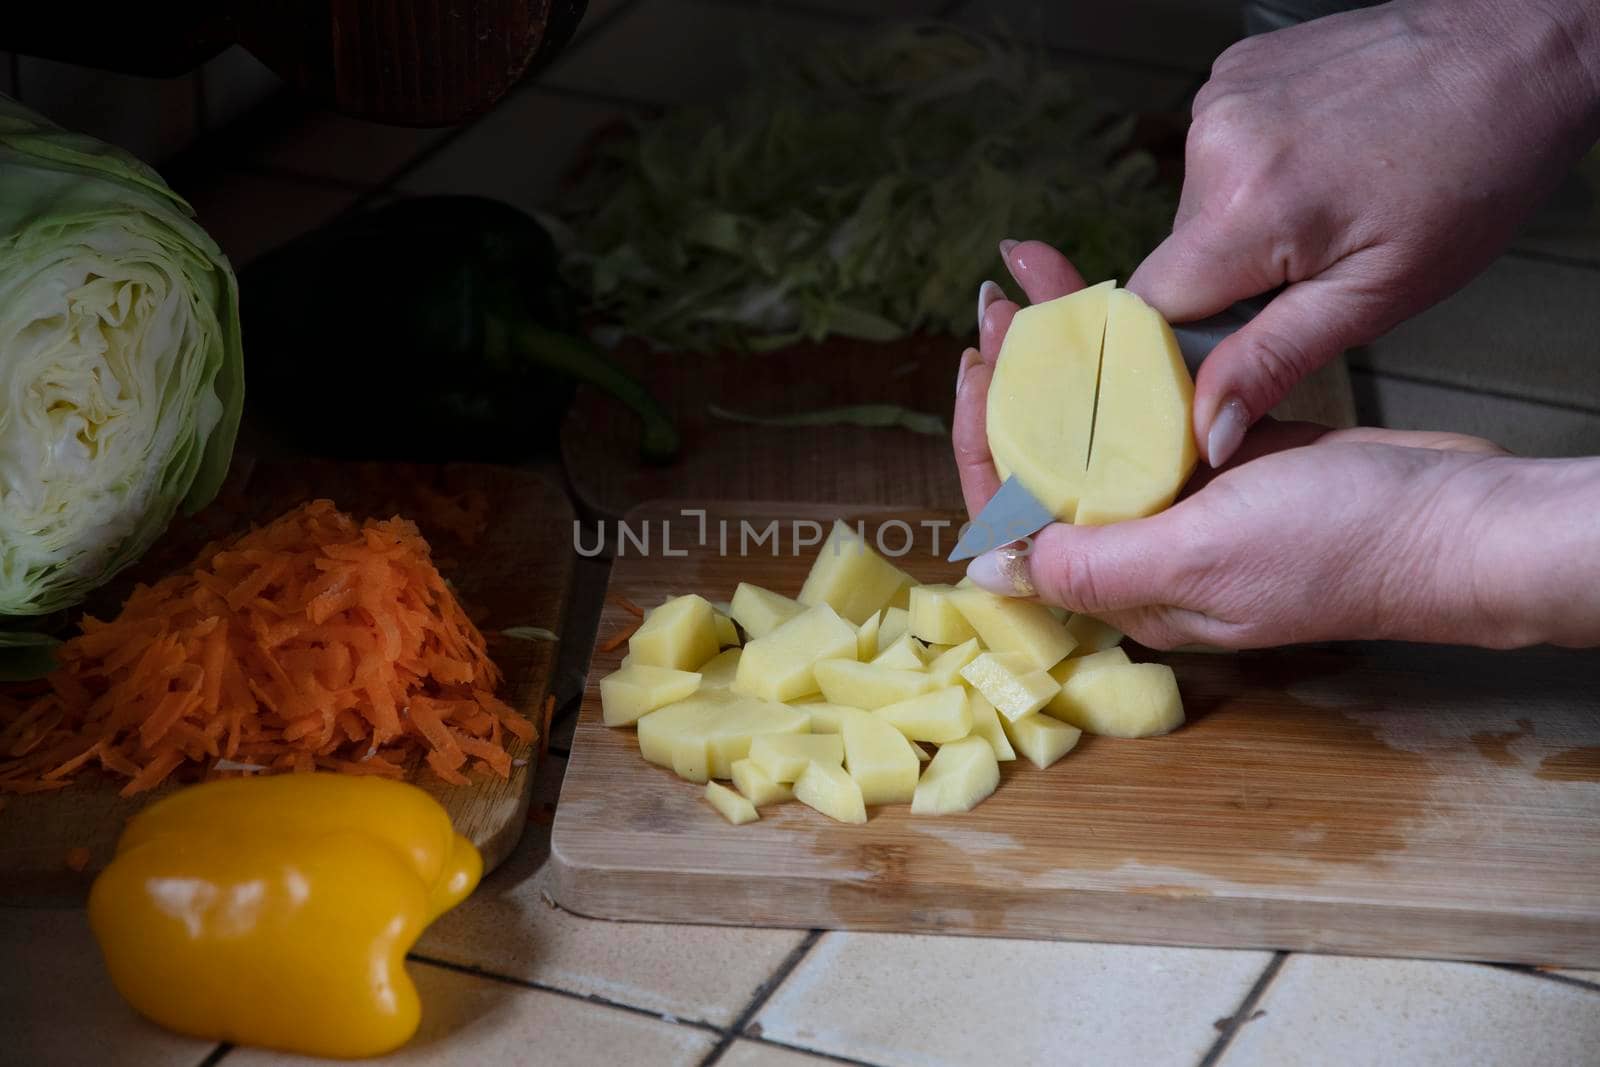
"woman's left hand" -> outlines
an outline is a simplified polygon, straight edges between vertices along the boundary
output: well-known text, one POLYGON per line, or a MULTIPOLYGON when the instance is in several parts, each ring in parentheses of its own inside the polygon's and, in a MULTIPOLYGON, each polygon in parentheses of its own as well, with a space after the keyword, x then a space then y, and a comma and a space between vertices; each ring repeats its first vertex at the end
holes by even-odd
MULTIPOLYGON (((1490 441, 1458 435, 1363 429, 1333 431, 1307 423, 1279 423, 1268 419, 1252 431, 1232 462, 1218 472, 1202 466, 1179 503, 1155 516, 1096 528, 1053 523, 1034 537, 1028 550, 1000 548, 973 561, 968 573, 977 584, 1003 595, 1029 596, 1101 618, 1151 648, 1194 644, 1240 648, 1319 640, 1378 637, 1514 645, 1530 640, 1488 606, 1499 602, 1474 566, 1473 549, 1485 502, 1494 496, 1517 462, 1490 441)), ((976 516, 1001 483, 989 453, 985 423, 987 390, 1006 330, 1018 307, 987 286, 980 313, 980 349, 965 352, 958 381, 953 440, 968 510, 976 516)), ((1035 303, 1068 294, 1085 284, 1068 261, 1048 245, 1032 241, 1008 248, 1008 267, 1035 303)))

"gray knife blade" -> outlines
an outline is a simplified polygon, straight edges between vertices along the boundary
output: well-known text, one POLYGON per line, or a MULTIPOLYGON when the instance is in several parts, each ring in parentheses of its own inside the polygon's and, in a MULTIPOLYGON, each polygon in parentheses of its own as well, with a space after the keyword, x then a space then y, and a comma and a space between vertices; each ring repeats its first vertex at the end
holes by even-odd
MULTIPOLYGON (((972 558, 992 549, 1031 536, 1055 519, 1054 513, 1014 477, 1007 478, 976 519, 966 525, 948 561, 956 562, 972 558)), ((1172 327, 1190 374, 1197 373, 1202 362, 1221 342, 1255 317, 1277 293, 1273 292, 1234 304, 1215 316, 1172 327)))

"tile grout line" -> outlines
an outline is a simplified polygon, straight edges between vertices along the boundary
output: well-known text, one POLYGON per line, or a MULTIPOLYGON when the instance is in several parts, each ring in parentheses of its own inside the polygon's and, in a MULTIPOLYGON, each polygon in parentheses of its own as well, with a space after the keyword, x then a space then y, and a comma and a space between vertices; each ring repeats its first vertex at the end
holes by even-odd
POLYGON ((596 994, 585 994, 545 983, 490 971, 474 966, 422 955, 414 952, 407 955, 406 960, 435 968, 531 991, 547 993, 587 1003, 615 1009, 667 1023, 721 1035, 725 1032, 716 1025, 704 1019, 690 1019, 618 1001, 596 994))
POLYGON ((701 1067, 709 1067, 721 1058, 737 1038, 741 1036, 770 998, 782 985, 805 958, 823 935, 823 930, 814 929, 809 931, 799 944, 779 963, 772 973, 754 992, 744 1008, 724 1032, 718 1042, 701 1062, 701 1067))
POLYGON ((1199 1062, 1198 1067, 1214 1067, 1221 1059, 1237 1033, 1249 1020, 1257 1004, 1277 975, 1290 954, 1285 951, 1277 951, 1248 991, 1233 1015, 1229 1017, 1222 1030, 1199 1062))
POLYGON ((233 1050, 234 1045, 228 1042, 222 1042, 215 1046, 195 1067, 214 1067, 224 1059, 233 1050))
POLYGON ((1565 985, 1574 986, 1592 993, 1600 993, 1600 983, 1540 969, 1529 965, 1489 962, 1478 962, 1476 965, 1517 974, 1565 985))
POLYGON ((1351 363, 1347 360, 1349 374, 1389 379, 1394 381, 1443 389, 1451 391, 1548 407, 1578 414, 1600 416, 1600 408, 1575 403, 1521 395, 1501 390, 1461 384, 1408 373, 1351 363))
POLYGON ((1584 257, 1517 247, 1513 245, 1505 250, 1501 255, 1530 261, 1592 272, 1600 271, 1600 260, 1588 259, 1584 257))
POLYGON ((846 1056, 760 1036, 740 1035, 738 1039, 773 1048, 800 1053, 810 1058, 857 1067, 880 1067, 879 1064, 846 1056))

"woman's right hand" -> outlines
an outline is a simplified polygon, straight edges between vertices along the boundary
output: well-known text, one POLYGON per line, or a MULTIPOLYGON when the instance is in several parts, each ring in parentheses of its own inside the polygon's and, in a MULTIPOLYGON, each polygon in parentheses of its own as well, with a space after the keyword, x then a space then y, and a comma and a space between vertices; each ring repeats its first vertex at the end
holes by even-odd
POLYGON ((1227 462, 1250 426, 1283 398, 1295 383, 1349 347, 1367 342, 1460 287, 1502 250, 1534 207, 1600 134, 1600 5, 1590 0, 1553 0, 1535 5, 1506 0, 1404 0, 1329 17, 1242 41, 1223 53, 1194 102, 1183 191, 1173 231, 1126 283, 1174 323, 1203 318, 1245 298, 1286 286, 1250 324, 1216 348, 1197 375, 1194 420, 1200 455, 1215 467, 1227 462))

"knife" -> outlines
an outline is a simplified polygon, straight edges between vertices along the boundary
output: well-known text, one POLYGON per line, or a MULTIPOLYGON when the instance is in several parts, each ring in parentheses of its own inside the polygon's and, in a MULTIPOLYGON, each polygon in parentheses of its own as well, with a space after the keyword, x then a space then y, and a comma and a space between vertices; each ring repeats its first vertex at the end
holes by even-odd
MULTIPOLYGON (((956 562, 975 557, 989 550, 1030 536, 1055 520, 1053 511, 1037 499, 1016 477, 1008 477, 975 520, 967 525, 947 561, 956 562)), ((1235 304, 1212 317, 1172 327, 1185 363, 1191 374, 1197 373, 1202 361, 1224 340, 1249 322, 1278 294, 1274 291, 1235 304)))

